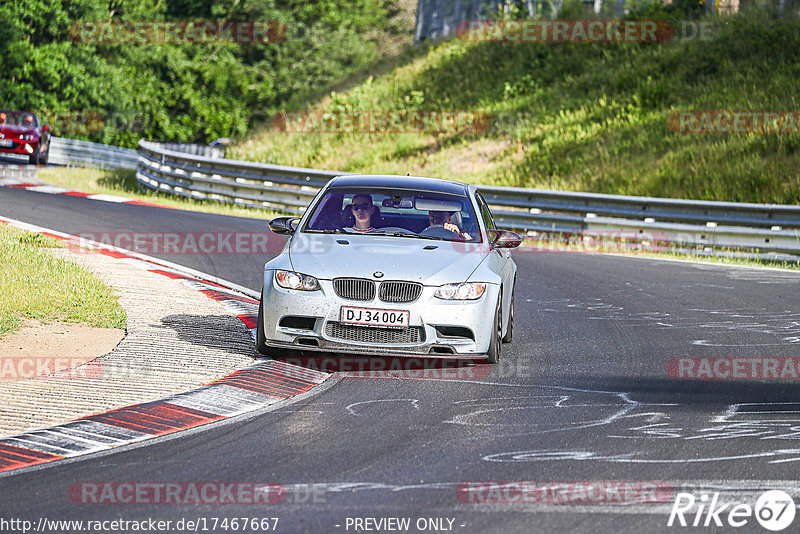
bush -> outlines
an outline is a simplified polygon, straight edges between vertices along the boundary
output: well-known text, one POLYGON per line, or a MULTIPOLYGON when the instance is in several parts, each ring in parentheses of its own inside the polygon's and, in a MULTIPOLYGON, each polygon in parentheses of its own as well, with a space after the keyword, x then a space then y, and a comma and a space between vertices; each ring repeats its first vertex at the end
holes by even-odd
POLYGON ((241 137, 256 124, 292 100, 296 106, 305 97, 376 61, 381 44, 398 31, 389 15, 391 0, 291 0, 278 4, 256 0, 194 0, 105 2, 100 0, 19 0, 0 4, 0 64, 5 65, 0 85, 4 108, 46 111, 57 135, 133 147, 140 137, 183 142, 207 142, 217 137, 241 137), (276 20, 287 28, 284 41, 266 44, 223 43, 219 44, 94 44, 70 42, 69 26, 76 21, 158 21, 173 20, 276 20), (80 113, 99 119, 88 123, 80 117, 80 113))

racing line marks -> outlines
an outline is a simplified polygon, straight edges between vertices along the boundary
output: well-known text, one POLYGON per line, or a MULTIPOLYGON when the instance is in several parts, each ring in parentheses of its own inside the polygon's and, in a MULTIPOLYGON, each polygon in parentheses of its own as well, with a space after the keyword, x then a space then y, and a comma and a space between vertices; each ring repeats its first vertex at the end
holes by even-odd
POLYGON ((369 404, 385 402, 408 402, 414 409, 419 410, 419 399, 405 399, 397 398, 395 399, 377 399, 366 401, 362 401, 351 404, 345 407, 345 408, 350 415, 357 416, 362 415, 358 413, 354 409, 355 406, 361 406, 369 404))

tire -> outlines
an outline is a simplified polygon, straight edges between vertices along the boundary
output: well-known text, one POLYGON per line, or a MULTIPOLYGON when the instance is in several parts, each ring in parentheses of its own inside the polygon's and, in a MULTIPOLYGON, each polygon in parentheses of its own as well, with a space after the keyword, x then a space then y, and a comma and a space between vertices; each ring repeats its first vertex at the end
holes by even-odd
POLYGON ((493 364, 498 363, 500 359, 502 336, 502 294, 498 299, 498 303, 497 305, 493 323, 492 338, 486 356, 488 363, 493 364))
POLYGON ((257 320, 256 351, 263 356, 267 356, 269 352, 268 346, 267 348, 263 322, 263 315, 262 311, 263 307, 263 289, 262 287, 261 297, 259 301, 259 306, 257 320))
POLYGON ((270 347, 266 344, 266 338, 263 323, 263 316, 262 312, 263 300, 263 287, 261 297, 259 303, 259 307, 257 319, 256 346, 256 350, 259 356, 276 358, 297 356, 298 353, 289 349, 270 347))
POLYGON ((37 146, 37 151, 29 156, 29 164, 34 165, 40 165, 41 158, 40 157, 40 153, 38 148, 37 146))
POLYGON ((513 338, 514 316, 514 287, 512 287, 512 294, 509 315, 507 321, 507 330, 505 336, 503 336, 502 341, 504 343, 510 343, 513 338))

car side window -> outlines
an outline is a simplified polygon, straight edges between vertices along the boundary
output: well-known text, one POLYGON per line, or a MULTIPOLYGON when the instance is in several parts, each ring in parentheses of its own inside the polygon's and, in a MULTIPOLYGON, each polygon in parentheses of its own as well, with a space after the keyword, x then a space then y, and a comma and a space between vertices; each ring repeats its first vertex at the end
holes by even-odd
POLYGON ((479 192, 476 196, 478 200, 480 212, 487 230, 495 230, 496 226, 490 212, 487 204, 485 200, 479 192))

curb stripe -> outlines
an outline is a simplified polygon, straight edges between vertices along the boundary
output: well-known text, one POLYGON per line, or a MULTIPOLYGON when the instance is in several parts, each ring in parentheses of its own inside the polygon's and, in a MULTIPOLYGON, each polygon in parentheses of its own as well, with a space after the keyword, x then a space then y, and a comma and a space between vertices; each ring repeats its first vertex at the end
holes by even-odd
POLYGON ((20 183, 22 184, 9 184, 5 186, 17 189, 26 189, 30 187, 34 187, 38 184, 24 183, 20 183))
POLYGON ((155 436, 161 435, 211 422, 221 418, 217 415, 160 401, 153 403, 137 405, 116 410, 101 415, 91 416, 87 419, 142 432, 155 436))
MULTIPOLYGON (((278 360, 260 358, 253 363, 212 383, 158 400, 115 409, 54 426, 0 439, 0 473, 113 448, 119 446, 196 427, 226 418, 260 409, 309 390, 325 381, 331 374, 289 364, 278 360)), ((201 276, 191 276, 181 273, 178 266, 168 266, 158 263, 157 259, 140 255, 134 256, 98 243, 86 242, 86 246, 110 257, 136 265, 148 271, 174 279, 220 303, 243 322, 251 332, 253 339, 259 301, 201 276)), ((39 232, 64 241, 73 241, 74 237, 30 225, 0 219, 0 223, 16 224, 26 229, 39 232)))
POLYGON ((8 471, 113 448, 117 446, 177 432, 259 409, 306 391, 323 382, 330 374, 286 364, 275 360, 261 359, 247 367, 211 384, 156 401, 120 408, 42 430, 34 431, 0 440, 0 472, 8 471), (288 374, 303 375, 305 379, 289 380, 288 374))
POLYGON ((253 376, 249 373, 242 375, 236 373, 233 374, 215 383, 220 384, 225 384, 260 393, 270 390, 278 389, 282 388, 290 391, 300 389, 312 384, 307 382, 298 384, 292 384, 292 379, 281 376, 269 376, 263 377, 257 376, 253 376))
POLYGON ((50 440, 42 439, 34 433, 24 435, 10 438, 3 441, 4 444, 14 446, 22 447, 60 457, 68 457, 77 452, 77 449, 62 447, 60 443, 56 444, 51 443, 50 440))
POLYGON ((246 315, 237 315, 238 318, 246 325, 248 329, 252 329, 257 327, 257 314, 248 314, 246 315))
POLYGON ((18 189, 22 189, 45 194, 53 194, 87 198, 91 200, 95 200, 114 203, 131 204, 149 207, 153 207, 165 209, 180 210, 180 208, 140 200, 136 200, 125 197, 100 193, 96 194, 67 190, 58 186, 40 183, 13 183, 13 180, 6 180, 0 183, 0 187, 9 187, 18 189))
POLYGON ((186 394, 182 394, 169 399, 172 404, 191 408, 202 409, 211 413, 227 417, 262 407, 267 402, 276 402, 279 398, 267 399, 265 395, 226 385, 215 385, 186 394))
POLYGON ((168 209, 180 209, 170 206, 162 205, 145 201, 137 200, 132 200, 124 203, 150 207, 154 207, 168 209))
POLYGON ((122 259, 130 257, 128 256, 123 253, 115 251, 109 250, 101 250, 100 253, 106 256, 108 256, 115 259, 122 259))
POLYGON ((0 466, 8 462, 15 462, 22 463, 28 461, 47 461, 62 458, 58 456, 12 445, 0 443, 0 452, 3 456, 0 459, 0 466))
POLYGON ((265 385, 257 386, 251 383, 235 381, 227 381, 226 384, 243 389, 282 398, 287 398, 304 392, 313 387, 312 385, 302 388, 293 388, 283 387, 279 385, 272 386, 270 385, 265 385))
POLYGON ((228 292, 224 292, 217 290, 199 290, 210 298, 217 300, 231 300, 249 303, 252 304, 257 304, 260 302, 257 300, 249 297, 232 295, 228 292))
POLYGON ((36 192, 52 194, 60 194, 66 192, 67 190, 61 187, 52 185, 39 185, 27 188, 27 190, 36 192))
POLYGON ((275 375, 275 373, 270 374, 254 372, 248 372, 236 371, 230 375, 216 382, 216 384, 228 384, 258 392, 264 388, 279 387, 294 390, 304 389, 318 384, 311 381, 296 377, 289 376, 289 373, 275 375))
MULTIPOLYGON (((220 288, 226 291, 231 291, 227 288, 214 282, 207 280, 202 280, 198 278, 189 276, 172 271, 170 271, 159 269, 151 269, 148 271, 165 276, 172 279, 182 280, 194 282, 199 282, 203 284, 220 288)), ((231 298, 236 295, 229 293, 227 297, 231 298)), ((202 289, 194 288, 200 291, 202 289)))

